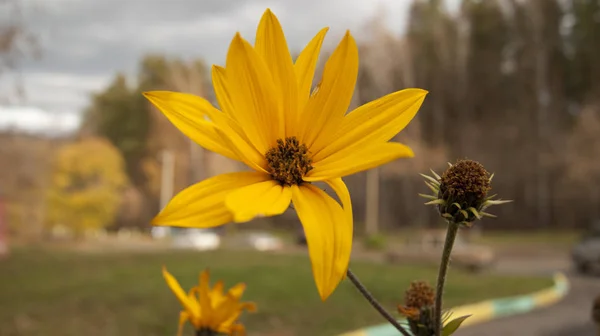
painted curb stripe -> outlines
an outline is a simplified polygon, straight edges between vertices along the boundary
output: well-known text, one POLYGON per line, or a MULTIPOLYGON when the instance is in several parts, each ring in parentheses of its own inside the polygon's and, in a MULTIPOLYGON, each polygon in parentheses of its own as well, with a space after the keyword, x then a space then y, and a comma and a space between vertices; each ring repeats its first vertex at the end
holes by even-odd
MULTIPOLYGON (((557 302, 567 294, 570 286, 567 277, 561 273, 554 274, 554 284, 552 287, 535 292, 528 295, 510 297, 479 302, 480 303, 470 304, 452 308, 452 316, 460 316, 472 314, 461 326, 467 326, 476 324, 491 320, 495 318, 504 317, 529 312, 537 308, 548 306, 557 302)), ((338 336, 394 336, 398 335, 398 331, 393 328, 390 324, 382 324, 342 334, 338 336)), ((404 318, 398 321, 404 323, 404 318)))

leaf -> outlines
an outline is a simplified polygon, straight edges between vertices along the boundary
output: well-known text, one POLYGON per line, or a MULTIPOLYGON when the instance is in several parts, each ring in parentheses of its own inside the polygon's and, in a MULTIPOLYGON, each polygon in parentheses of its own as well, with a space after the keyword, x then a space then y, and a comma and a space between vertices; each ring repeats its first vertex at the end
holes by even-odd
POLYGON ((443 205, 447 203, 443 200, 441 199, 437 199, 426 203, 424 204, 426 205, 434 205, 439 204, 443 205))
POLYGON ((471 316, 472 315, 465 315, 452 320, 452 321, 448 322, 443 328, 442 332, 442 336, 449 336, 453 334, 467 318, 471 316))

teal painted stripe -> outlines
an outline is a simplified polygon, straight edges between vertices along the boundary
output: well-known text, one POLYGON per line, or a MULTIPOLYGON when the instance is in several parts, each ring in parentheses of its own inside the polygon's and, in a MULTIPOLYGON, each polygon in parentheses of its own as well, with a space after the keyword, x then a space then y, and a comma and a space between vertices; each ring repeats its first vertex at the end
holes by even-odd
POLYGON ((493 308, 493 313, 492 317, 500 317, 507 316, 530 311, 535 308, 535 302, 531 296, 527 296, 523 297, 519 297, 502 299, 493 300, 491 304, 493 308))
MULTIPOLYGON (((529 312, 537 308, 534 298, 535 293, 528 295, 484 301, 484 302, 493 306, 493 313, 490 319, 529 312)), ((367 336, 397 336, 398 332, 391 324, 382 324, 370 327, 360 330, 367 336)), ((555 282, 552 288, 557 297, 562 297, 569 291, 569 283, 563 275, 560 279, 555 276, 555 282)), ((401 323, 405 323, 404 319, 398 321, 401 323)))

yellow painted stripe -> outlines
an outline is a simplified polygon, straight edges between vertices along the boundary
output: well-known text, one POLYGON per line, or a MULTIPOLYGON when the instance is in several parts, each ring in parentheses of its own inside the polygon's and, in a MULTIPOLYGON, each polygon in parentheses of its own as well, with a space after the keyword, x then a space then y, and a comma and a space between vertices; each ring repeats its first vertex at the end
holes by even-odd
POLYGON ((367 336, 367 334, 366 332, 362 330, 357 330, 359 331, 354 331, 338 335, 341 336, 367 336))
POLYGON ((475 324, 492 319, 493 318, 494 310, 493 305, 488 301, 484 302, 465 305, 450 309, 452 313, 451 319, 454 318, 466 315, 472 315, 462 323, 462 326, 466 326, 475 324))

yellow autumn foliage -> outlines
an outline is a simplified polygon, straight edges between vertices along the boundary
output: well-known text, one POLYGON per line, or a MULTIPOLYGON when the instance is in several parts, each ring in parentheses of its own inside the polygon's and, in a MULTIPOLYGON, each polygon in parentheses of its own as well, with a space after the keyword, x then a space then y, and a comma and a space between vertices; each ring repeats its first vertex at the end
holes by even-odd
POLYGON ((111 224, 117 213, 123 190, 128 183, 124 169, 125 165, 122 157, 118 150, 107 140, 100 138, 87 138, 76 142, 67 144, 60 148, 57 154, 50 185, 47 196, 47 223, 50 228, 57 226, 66 227, 78 235, 88 230, 99 229, 111 224))

